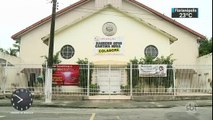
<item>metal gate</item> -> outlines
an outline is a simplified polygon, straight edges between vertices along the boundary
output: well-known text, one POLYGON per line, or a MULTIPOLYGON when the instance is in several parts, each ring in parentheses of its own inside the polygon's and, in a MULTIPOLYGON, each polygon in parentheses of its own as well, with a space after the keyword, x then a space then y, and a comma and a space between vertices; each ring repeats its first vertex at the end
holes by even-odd
MULTIPOLYGON (((94 66, 92 75, 91 82, 90 86, 93 86, 94 86, 94 83, 97 87, 95 89, 91 90, 91 87, 90 88, 90 96, 94 97, 92 98, 102 99, 103 97, 109 99, 120 99, 127 98, 124 96, 129 96, 129 94, 127 94, 130 88, 127 87, 127 73, 126 66, 118 65, 96 65, 98 66, 94 66)), ((129 97, 128 97, 129 99, 131 98, 129 97)))
POLYGON ((108 93, 113 94, 119 94, 121 92, 120 89, 121 84, 122 80, 122 70, 118 69, 109 70, 105 69, 97 69, 97 85, 99 85, 100 89, 100 93, 105 94, 103 93, 110 94, 108 93))

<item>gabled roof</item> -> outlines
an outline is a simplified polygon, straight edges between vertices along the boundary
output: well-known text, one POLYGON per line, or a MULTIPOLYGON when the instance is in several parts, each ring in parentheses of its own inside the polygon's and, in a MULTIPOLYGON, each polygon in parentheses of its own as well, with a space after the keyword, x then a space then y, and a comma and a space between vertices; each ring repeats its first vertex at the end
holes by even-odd
MULTIPOLYGON (((103 11, 107 9, 108 8, 110 8, 124 15, 141 23, 156 31, 169 38, 170 41, 173 42, 178 40, 179 39, 174 36, 164 31, 153 25, 149 23, 148 23, 142 19, 132 15, 126 12, 122 11, 121 10, 116 8, 109 4, 103 7, 103 8, 96 11, 92 13, 88 14, 85 16, 83 16, 79 19, 69 24, 67 24, 67 25, 57 29, 58 30, 55 30, 56 35, 58 33, 59 33, 64 30, 75 24, 84 20, 93 15, 98 14, 98 13, 103 11)), ((46 41, 49 39, 50 34, 47 35, 41 38, 45 44, 49 42, 46 41)))
MULTIPOLYGON (((35 23, 20 31, 11 36, 11 38, 15 40, 20 38, 21 36, 30 31, 50 21, 51 19, 51 15, 48 16, 35 23)), ((86 3, 90 1, 91 0, 81 0, 69 6, 64 8, 64 9, 61 10, 56 13, 56 17, 58 17, 64 14, 77 7, 86 3)))
MULTIPOLYGON (((141 7, 142 8, 143 8, 158 16, 163 19, 181 28, 191 33, 196 36, 200 37, 200 39, 204 39, 207 38, 203 35, 193 30, 188 27, 187 27, 180 23, 168 17, 153 9, 135 0, 126 0, 129 1, 131 3, 132 3, 141 7)), ((12 36, 11 38, 15 40, 20 38, 21 36, 38 27, 50 21, 51 19, 51 15, 39 21, 24 29, 13 35, 12 36)), ((91 0, 81 0, 61 10, 56 13, 56 17, 58 17, 68 12, 73 9, 86 3, 90 1, 91 0)))
POLYGON ((166 16, 163 14, 145 5, 135 0, 127 0, 135 4, 140 6, 140 7, 144 8, 149 11, 165 20, 183 29, 201 38, 201 39, 205 39, 206 37, 203 35, 197 32, 182 24, 172 19, 167 16, 166 16))

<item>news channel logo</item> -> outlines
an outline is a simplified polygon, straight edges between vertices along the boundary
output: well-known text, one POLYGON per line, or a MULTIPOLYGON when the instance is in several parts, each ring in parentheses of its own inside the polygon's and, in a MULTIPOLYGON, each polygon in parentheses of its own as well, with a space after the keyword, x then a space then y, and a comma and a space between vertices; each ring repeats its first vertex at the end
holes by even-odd
POLYGON ((193 102, 188 102, 185 106, 187 112, 197 112, 198 111, 198 107, 197 103, 193 102))

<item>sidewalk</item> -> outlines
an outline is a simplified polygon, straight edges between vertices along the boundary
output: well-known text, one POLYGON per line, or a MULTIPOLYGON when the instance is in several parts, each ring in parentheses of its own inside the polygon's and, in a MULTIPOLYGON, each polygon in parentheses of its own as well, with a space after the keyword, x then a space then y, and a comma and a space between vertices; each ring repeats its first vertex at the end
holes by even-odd
MULTIPOLYGON (((164 101, 146 102, 140 102, 128 100, 93 100, 75 101, 68 101, 60 100, 62 101, 57 100, 53 100, 52 103, 45 103, 44 100, 34 100, 33 103, 33 107, 53 107, 72 108, 91 108, 108 109, 113 108, 118 109, 122 109, 141 108, 168 108, 181 106, 185 106, 190 103, 192 103, 196 105, 198 107, 204 107, 208 106, 211 107, 212 105, 212 100, 193 100, 175 101, 164 101)), ((10 99, 0 99, 0 106, 11 106, 10 99)))

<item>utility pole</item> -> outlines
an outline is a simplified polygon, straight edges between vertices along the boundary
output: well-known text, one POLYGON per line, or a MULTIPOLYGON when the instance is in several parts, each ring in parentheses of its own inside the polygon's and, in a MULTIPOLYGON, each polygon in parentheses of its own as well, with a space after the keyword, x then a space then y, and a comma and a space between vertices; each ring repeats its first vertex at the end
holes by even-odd
POLYGON ((56 10, 56 6, 57 0, 52 0, 53 5, 52 8, 52 12, 51 23, 50 34, 49 47, 48 62, 48 68, 52 68, 53 64, 53 58, 54 44, 54 39, 55 25, 55 20, 56 10))
POLYGON ((52 0, 53 6, 52 4, 52 9, 51 24, 50 32, 49 47, 48 58, 47 63, 47 67, 45 77, 46 81, 45 79, 45 102, 47 103, 51 103, 52 101, 52 74, 53 64, 53 60, 54 44, 54 40, 55 24, 56 8, 56 6, 57 0, 52 0))

